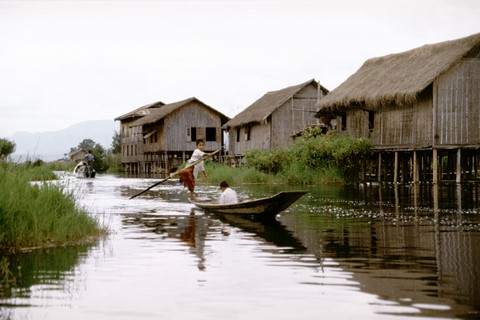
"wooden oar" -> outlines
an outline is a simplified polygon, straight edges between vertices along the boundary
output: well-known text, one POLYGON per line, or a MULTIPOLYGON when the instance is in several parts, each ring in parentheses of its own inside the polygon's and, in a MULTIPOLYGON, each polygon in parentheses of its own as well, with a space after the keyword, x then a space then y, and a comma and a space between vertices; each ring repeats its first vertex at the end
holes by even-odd
MULTIPOLYGON (((186 166, 185 168, 184 168, 173 173, 168 176, 167 178, 163 179, 147 188, 139 193, 129 198, 130 199, 132 199, 146 192, 156 186, 178 175, 187 168, 186 166)), ((188 165, 188 167, 196 165, 197 164, 206 159, 213 156, 214 155, 219 152, 220 152, 220 149, 208 155, 203 157, 200 159, 193 162, 192 164, 188 165)))

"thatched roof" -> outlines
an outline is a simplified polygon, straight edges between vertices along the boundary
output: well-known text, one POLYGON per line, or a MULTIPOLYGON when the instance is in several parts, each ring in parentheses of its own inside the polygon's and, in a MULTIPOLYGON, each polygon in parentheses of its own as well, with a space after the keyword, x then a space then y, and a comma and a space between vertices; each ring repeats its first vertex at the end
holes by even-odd
POLYGON ((359 106, 372 111, 382 106, 407 105, 415 102, 419 94, 431 84, 438 76, 447 72, 465 56, 478 56, 478 51, 480 47, 480 33, 463 38, 434 44, 428 44, 418 48, 397 54, 392 54, 367 60, 358 71, 320 100, 317 106, 321 109, 319 113, 341 110, 350 107, 359 106))
MULTIPOLYGON (((263 96, 237 115, 223 126, 225 128, 229 128, 237 126, 245 125, 250 123, 261 122, 268 118, 273 112, 305 87, 311 84, 313 84, 316 88, 319 84, 313 79, 306 82, 293 86, 288 87, 280 90, 268 92, 263 96)), ((320 87, 324 95, 328 92, 324 87, 320 87)))
POLYGON ((192 97, 187 99, 180 101, 164 105, 159 108, 150 110, 150 113, 144 117, 137 120, 130 124, 130 127, 147 125, 155 123, 162 119, 173 112, 189 104, 189 103, 196 102, 200 104, 213 111, 219 115, 223 121, 228 121, 230 118, 216 110, 194 97, 192 97))
POLYGON ((166 104, 162 103, 164 102, 158 101, 138 108, 132 111, 120 116, 115 118, 114 120, 116 121, 120 121, 125 120, 131 118, 135 118, 142 117, 148 114, 150 109, 153 109, 158 108, 166 104))

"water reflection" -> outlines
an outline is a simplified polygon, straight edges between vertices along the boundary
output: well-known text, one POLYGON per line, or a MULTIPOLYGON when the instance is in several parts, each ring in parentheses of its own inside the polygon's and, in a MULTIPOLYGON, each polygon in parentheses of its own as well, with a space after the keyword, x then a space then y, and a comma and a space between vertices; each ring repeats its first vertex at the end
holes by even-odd
POLYGON ((89 245, 80 245, 75 247, 53 248, 20 253, 15 255, 6 255, 0 256, 3 266, 9 269, 2 268, 2 274, 3 278, 0 284, 0 315, 2 315, 2 319, 12 318, 13 310, 7 308, 13 306, 30 307, 41 306, 44 304, 43 297, 45 297, 51 302, 55 301, 54 304, 61 305, 68 303, 72 296, 70 292, 79 290, 79 284, 75 277, 76 275, 76 266, 84 260, 88 255, 91 249, 95 244, 89 245), (46 292, 55 292, 54 299, 46 292))
MULTIPOLYGON (((329 318, 396 319, 410 317, 479 319, 480 292, 480 220, 477 185, 372 185, 311 187, 309 193, 273 221, 258 221, 235 216, 219 216, 205 213, 188 202, 188 192, 175 182, 168 182, 133 200, 128 200, 131 195, 152 184, 149 180, 100 176, 93 181, 79 182, 83 204, 93 211, 110 213, 113 232, 109 240, 110 252, 95 259, 88 258, 105 250, 102 246, 50 249, 8 257, 12 274, 18 282, 16 286, 2 287, 0 318, 23 314, 17 309, 28 310, 33 318, 63 319, 117 319, 119 315, 128 315, 133 319, 149 316, 153 318, 230 318, 232 314, 251 319, 269 316, 279 319, 319 319, 327 313, 329 318)), ((250 198, 257 198, 294 187, 253 185, 237 187, 237 193, 250 198)), ((203 196, 216 197, 219 188, 200 185, 198 191, 203 196)))
POLYGON ((165 239, 170 238, 180 240, 189 247, 189 252, 197 257, 199 270, 206 270, 205 247, 209 232, 222 235, 228 237, 230 233, 229 228, 237 228, 243 232, 251 234, 269 244, 274 245, 280 249, 285 253, 305 253, 306 249, 301 242, 288 231, 285 226, 278 221, 274 220, 257 220, 239 216, 231 215, 221 215, 203 214, 203 210, 192 209, 188 216, 161 215, 144 213, 126 214, 122 220, 125 227, 130 228, 135 225, 142 232, 154 233, 165 239))
POLYGON ((353 279, 359 281, 364 291, 374 293, 386 300, 394 301, 400 305, 414 307, 421 306, 422 315, 429 316, 433 314, 442 316, 471 317, 479 316, 480 294, 480 234, 478 205, 478 195, 476 186, 410 186, 388 187, 376 186, 369 190, 359 192, 340 190, 337 197, 333 196, 325 200, 312 194, 304 208, 309 214, 284 215, 282 222, 297 233, 302 241, 309 249, 335 259, 343 269, 353 272, 353 279))

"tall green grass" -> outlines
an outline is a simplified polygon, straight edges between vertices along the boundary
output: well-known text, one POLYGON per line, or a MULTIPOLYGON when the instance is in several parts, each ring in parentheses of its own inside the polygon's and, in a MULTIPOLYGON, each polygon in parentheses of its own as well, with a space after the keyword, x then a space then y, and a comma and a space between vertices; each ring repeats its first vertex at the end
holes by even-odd
MULTIPOLYGON (((276 177, 260 172, 254 168, 240 167, 242 168, 232 167, 210 161, 206 161, 205 167, 208 175, 208 179, 208 183, 214 185, 218 185, 224 180, 228 181, 231 184, 235 185, 241 184, 264 183, 275 183, 276 177)), ((206 183, 207 181, 201 181, 200 179, 200 183, 206 183)))
POLYGON ((105 234, 106 230, 100 228, 98 222, 77 205, 73 193, 64 191, 62 187, 42 182, 35 184, 31 183, 32 173, 14 165, 6 163, 0 163, 0 249, 14 251, 21 248, 72 244, 86 239, 90 237, 105 234))

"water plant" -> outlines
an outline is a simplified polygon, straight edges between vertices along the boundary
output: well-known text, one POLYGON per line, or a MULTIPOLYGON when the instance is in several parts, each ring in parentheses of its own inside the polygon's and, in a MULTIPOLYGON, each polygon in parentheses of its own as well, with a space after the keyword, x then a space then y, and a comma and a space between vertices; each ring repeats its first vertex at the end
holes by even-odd
POLYGON ((0 250, 17 250, 21 248, 53 246, 73 244, 95 236, 103 235, 107 231, 99 227, 99 223, 83 209, 78 206, 72 193, 66 191, 63 187, 46 182, 31 183, 29 170, 25 170, 9 163, 0 162, 0 250))

